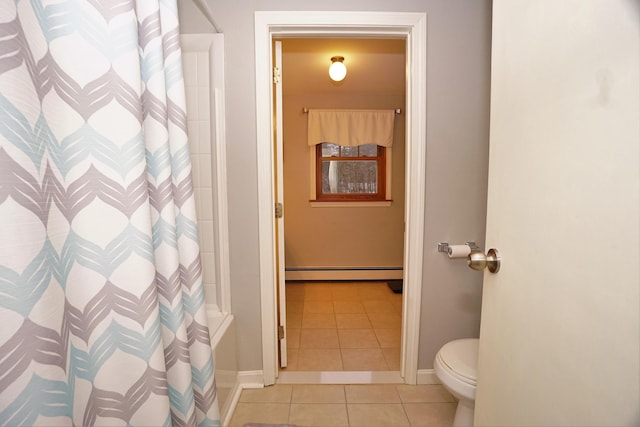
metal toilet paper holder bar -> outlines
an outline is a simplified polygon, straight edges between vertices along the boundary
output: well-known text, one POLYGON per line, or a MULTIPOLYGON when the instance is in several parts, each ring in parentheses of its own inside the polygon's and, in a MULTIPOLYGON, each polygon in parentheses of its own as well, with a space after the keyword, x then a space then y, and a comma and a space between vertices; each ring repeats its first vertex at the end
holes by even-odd
MULTIPOLYGON (((448 253, 449 249, 449 243, 445 242, 439 242, 437 248, 438 252, 441 252, 448 253)), ((475 251, 480 250, 480 249, 474 241, 469 241, 464 243, 468 246, 469 246, 472 252, 475 251)))
MULTIPOLYGON (((472 270, 481 271, 487 268, 492 273, 498 273, 501 266, 501 258, 497 249, 491 248, 486 255, 482 252, 475 242, 465 242, 465 244, 469 246, 471 250, 470 254, 467 258, 467 264, 472 270)), ((443 242, 438 242, 438 252, 443 252, 448 253, 449 249, 449 243, 443 242)))

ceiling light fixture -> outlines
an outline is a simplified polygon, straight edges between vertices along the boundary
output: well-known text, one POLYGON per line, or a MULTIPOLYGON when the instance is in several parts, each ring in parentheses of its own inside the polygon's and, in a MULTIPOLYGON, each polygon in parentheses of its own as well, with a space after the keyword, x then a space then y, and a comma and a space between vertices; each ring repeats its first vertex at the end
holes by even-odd
POLYGON ((342 81, 345 77, 347 73, 347 69, 343 62, 345 57, 339 56, 335 56, 331 58, 332 63, 329 69, 329 75, 332 80, 337 81, 342 81))

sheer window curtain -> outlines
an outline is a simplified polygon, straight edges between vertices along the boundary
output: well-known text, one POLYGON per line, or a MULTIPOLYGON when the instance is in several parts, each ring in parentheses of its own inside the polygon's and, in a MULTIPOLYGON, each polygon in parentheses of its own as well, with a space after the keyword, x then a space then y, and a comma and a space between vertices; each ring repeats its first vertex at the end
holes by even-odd
POLYGON ((170 426, 220 425, 208 328, 206 321, 191 171, 186 132, 186 117, 176 0, 82 1, 56 2, 0 0, 0 243, 0 425, 95 425, 170 426))

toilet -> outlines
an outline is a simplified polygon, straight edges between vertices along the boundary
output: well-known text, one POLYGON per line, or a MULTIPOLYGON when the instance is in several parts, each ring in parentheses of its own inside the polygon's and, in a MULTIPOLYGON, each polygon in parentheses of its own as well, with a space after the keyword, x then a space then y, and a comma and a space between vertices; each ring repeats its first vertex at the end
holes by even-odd
POLYGON ((453 427, 473 427, 474 417, 478 351, 478 339, 462 339, 449 342, 442 347, 437 354, 434 361, 434 367, 436 375, 445 387, 458 401, 453 427))

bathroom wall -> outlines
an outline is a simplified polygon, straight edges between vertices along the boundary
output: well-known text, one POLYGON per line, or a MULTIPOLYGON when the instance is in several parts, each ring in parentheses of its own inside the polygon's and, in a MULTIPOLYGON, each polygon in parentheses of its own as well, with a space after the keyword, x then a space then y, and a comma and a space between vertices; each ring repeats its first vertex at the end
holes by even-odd
MULTIPOLYGON (((292 0, 272 0, 233 2, 217 0, 206 0, 226 41, 226 115, 229 182, 229 217, 232 305, 237 322, 238 370, 262 370, 259 265, 258 248, 257 171, 254 41, 254 12, 258 10, 338 10, 424 12, 427 16, 427 129, 426 207, 424 240, 425 248, 418 369, 431 369, 434 356, 441 345, 450 339, 478 336, 482 275, 467 268, 463 261, 452 261, 436 250, 439 240, 454 243, 474 240, 483 246, 486 210, 486 192, 489 127, 489 111, 491 4, 490 0, 399 0, 392 2, 380 0, 310 0, 303 2, 292 0)), ((211 26, 191 1, 179 1, 182 32, 212 32, 211 26)))
MULTIPOLYGON (((324 108, 360 108, 383 109, 404 108, 404 95, 353 94, 344 96, 313 93, 284 95, 284 133, 285 267, 303 268, 329 266, 352 267, 403 267, 404 191, 404 115, 398 115, 394 129, 394 145, 392 149, 392 206, 369 207, 353 206, 329 207, 312 207, 309 202, 310 190, 310 178, 309 149, 306 138, 307 115, 303 113, 303 107, 324 108)), ((401 271, 392 271, 385 274, 401 274, 401 271)))

